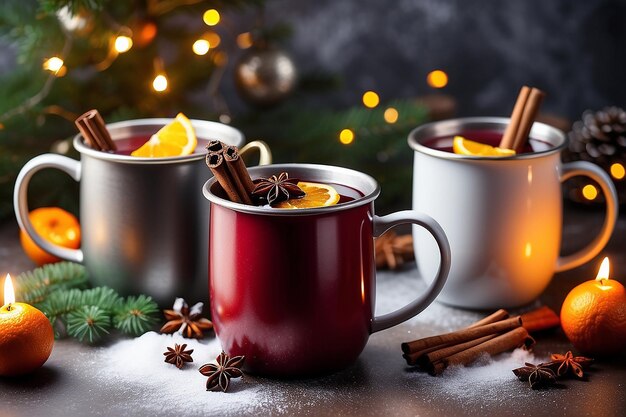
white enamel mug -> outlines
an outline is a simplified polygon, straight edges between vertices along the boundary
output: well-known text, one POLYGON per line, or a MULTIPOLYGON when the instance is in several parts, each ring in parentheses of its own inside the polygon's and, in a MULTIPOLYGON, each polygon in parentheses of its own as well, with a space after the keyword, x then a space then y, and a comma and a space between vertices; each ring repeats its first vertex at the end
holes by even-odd
MULTIPOLYGON (((561 163, 560 155, 566 144, 566 137, 562 131, 541 123, 535 123, 530 133, 532 152, 504 158, 465 156, 450 152, 454 134, 478 139, 482 136, 501 136, 509 122, 507 118, 467 118, 435 122, 421 126, 411 132, 407 141, 414 151, 413 189, 413 209, 433 217, 443 228, 450 242, 452 261, 448 281, 438 298, 441 302, 459 307, 483 309, 520 306, 532 301, 544 291, 555 273, 576 267, 590 260, 602 250, 612 234, 618 213, 618 204, 615 188, 607 174, 597 166, 587 162, 561 163), (585 248, 568 256, 559 257, 562 231, 562 182, 577 175, 584 175, 597 182, 606 198, 606 216, 601 230, 585 248)), ((439 266, 438 249, 430 236, 414 227, 414 246, 417 264, 425 280, 432 280, 439 266)))

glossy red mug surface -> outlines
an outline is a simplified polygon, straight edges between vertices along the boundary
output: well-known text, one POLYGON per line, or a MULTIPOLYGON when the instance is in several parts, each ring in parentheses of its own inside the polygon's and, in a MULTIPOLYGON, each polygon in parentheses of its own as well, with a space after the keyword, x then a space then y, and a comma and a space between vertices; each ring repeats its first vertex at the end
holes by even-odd
POLYGON ((359 191, 360 197, 334 206, 311 209, 288 210, 237 204, 222 198, 214 179, 207 181, 203 188, 204 195, 211 203, 209 234, 209 278, 212 319, 223 348, 229 355, 246 355, 246 371, 259 374, 281 376, 302 376, 331 372, 347 366, 355 360, 363 349, 371 333, 396 325, 418 314, 432 302, 443 287, 450 267, 449 243, 439 225, 429 217, 413 211, 404 211, 381 217, 374 215, 374 201, 381 190, 375 180, 363 173, 343 168, 319 165, 285 164, 250 168, 252 179, 288 172, 291 177, 307 181, 340 184, 359 191), (440 249, 442 261, 436 277, 423 295, 399 310, 380 317, 374 317, 375 297, 375 279, 374 238, 399 223, 413 223, 423 227, 432 233, 440 249))

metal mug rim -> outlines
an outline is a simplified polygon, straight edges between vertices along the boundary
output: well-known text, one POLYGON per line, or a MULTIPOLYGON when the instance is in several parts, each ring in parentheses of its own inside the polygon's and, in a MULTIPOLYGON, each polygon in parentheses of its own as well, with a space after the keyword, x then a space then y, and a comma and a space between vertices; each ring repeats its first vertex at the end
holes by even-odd
POLYGON ((505 157, 474 156, 457 154, 428 147, 423 142, 434 137, 440 136, 453 135, 453 131, 459 131, 468 125, 476 125, 476 128, 483 128, 503 132, 511 118, 499 117, 467 117, 436 121, 419 126, 411 131, 408 136, 408 144, 415 151, 442 159, 455 160, 476 160, 489 161, 534 159, 561 152, 567 146, 567 138, 564 132, 552 126, 539 122, 534 123, 529 136, 552 145, 549 149, 528 153, 523 153, 505 157), (450 130, 450 133, 443 133, 442 130, 450 130))
POLYGON ((252 178, 255 179, 259 177, 258 172, 271 171, 275 174, 282 171, 313 170, 320 171, 340 177, 340 180, 332 179, 325 180, 353 188, 357 188, 352 184, 344 184, 345 178, 359 179, 371 188, 367 191, 357 189, 364 195, 351 201, 331 206, 316 208, 294 209, 279 209, 267 207, 249 205, 233 202, 220 197, 213 193, 211 189, 217 181, 215 177, 206 181, 202 188, 203 196, 212 203, 239 212, 270 216, 298 216, 326 214, 347 210, 367 204, 375 200, 380 193, 380 186, 376 180, 368 174, 348 168, 328 165, 301 163, 286 163, 252 167, 248 169, 252 178))
MULTIPOLYGON (((206 158, 204 153, 183 156, 156 158, 142 157, 137 157, 106 152, 99 151, 87 146, 82 139, 82 134, 78 133, 73 137, 73 147, 82 155, 87 155, 98 159, 131 164, 166 164, 181 163, 199 160, 206 158)), ((111 132, 111 136, 113 140, 117 140, 116 131, 136 127, 140 127, 153 126, 157 129, 172 121, 174 118, 144 118, 142 119, 134 119, 110 123, 106 125, 111 132)), ((194 119, 189 119, 196 130, 214 129, 228 131, 238 138, 233 145, 240 147, 245 141, 245 136, 240 130, 228 125, 222 123, 204 120, 194 119)))

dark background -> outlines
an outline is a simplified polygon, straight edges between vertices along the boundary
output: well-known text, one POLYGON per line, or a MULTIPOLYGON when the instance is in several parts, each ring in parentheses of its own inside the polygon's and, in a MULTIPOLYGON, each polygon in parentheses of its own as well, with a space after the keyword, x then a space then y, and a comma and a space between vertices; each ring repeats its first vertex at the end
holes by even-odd
MULTIPOLYGON (((447 72, 450 78, 449 85, 442 91, 457 98, 459 115, 509 115, 521 84, 529 84, 543 89, 549 94, 542 109, 574 120, 587 108, 597 109, 607 105, 626 105, 626 1, 622 0, 406 0, 392 1, 370 0, 307 0, 303 1, 271 0, 267 3, 267 20, 289 22, 295 32, 286 45, 296 61, 301 73, 324 71, 339 74, 343 81, 342 87, 324 98, 325 104, 347 106, 357 104, 363 91, 372 89, 380 93, 382 102, 393 98, 417 96, 433 92, 425 82, 428 71, 439 68, 447 72)), ((232 88, 227 81, 223 88, 232 88)))

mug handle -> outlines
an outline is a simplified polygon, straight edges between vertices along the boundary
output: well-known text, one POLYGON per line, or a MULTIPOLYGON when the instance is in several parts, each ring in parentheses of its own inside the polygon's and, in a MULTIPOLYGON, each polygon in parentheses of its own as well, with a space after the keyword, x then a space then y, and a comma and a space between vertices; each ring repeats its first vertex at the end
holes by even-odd
POLYGON ((432 282, 426 292, 405 306, 393 312, 373 318, 371 328, 372 333, 380 331, 396 325, 413 317, 422 311, 433 302, 442 289, 446 281, 450 268, 450 248, 448 240, 441 226, 430 216, 411 210, 397 212, 383 217, 374 216, 374 236, 378 237, 391 228, 403 223, 412 223, 423 227, 432 234, 438 246, 440 252, 441 260, 436 277, 432 282))
POLYGON ((244 146, 240 149, 240 154, 244 154, 251 149, 255 148, 259 150, 260 156, 258 165, 268 165, 272 163, 272 154, 270 149, 268 145, 264 141, 256 140, 251 142, 250 142, 244 146))
POLYGON ((13 201, 15 214, 20 228, 25 231, 38 246, 47 252, 57 257, 70 261, 79 263, 83 263, 83 253, 81 249, 72 249, 66 248, 56 245, 41 237, 36 231, 29 218, 29 214, 27 196, 28 187, 31 179, 34 174, 43 169, 50 168, 56 168, 68 174, 76 181, 80 181, 81 175, 81 166, 80 162, 64 156, 53 154, 44 154, 36 157, 27 162, 19 173, 15 184, 13 201))
POLYGON ((606 211, 605 220, 599 234, 584 248, 570 255, 557 258, 556 272, 564 271, 576 267, 585 263, 597 255, 604 247, 610 238, 614 228, 618 214, 618 199, 615 187, 608 175, 599 167, 589 162, 582 161, 563 164, 560 181, 563 182, 572 177, 581 175, 589 177, 598 183, 602 190, 606 200, 606 211))

